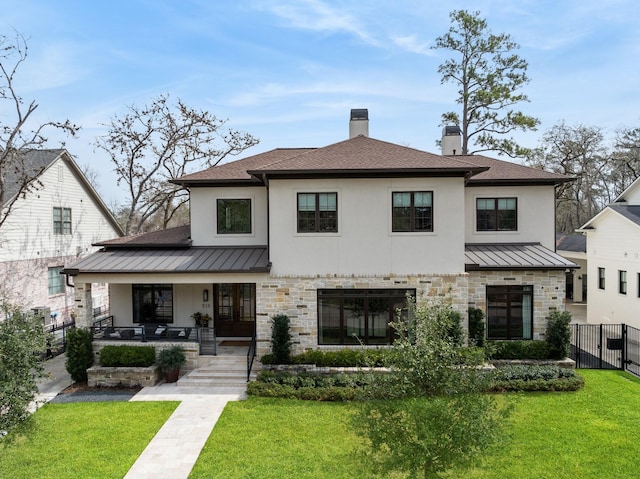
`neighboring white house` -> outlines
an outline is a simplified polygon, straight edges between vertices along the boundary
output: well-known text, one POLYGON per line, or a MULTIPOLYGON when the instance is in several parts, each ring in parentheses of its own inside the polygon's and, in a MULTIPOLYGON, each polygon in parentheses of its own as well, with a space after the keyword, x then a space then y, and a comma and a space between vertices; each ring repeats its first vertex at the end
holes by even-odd
MULTIPOLYGON (((0 231, 0 273, 3 277, 0 288, 0 298, 24 309, 36 308, 50 311, 58 321, 68 319, 74 304, 74 291, 65 284, 65 276, 60 273, 65 265, 98 250, 93 243, 123 235, 122 230, 68 152, 63 149, 50 150, 33 150, 26 153, 25 160, 36 179, 28 193, 17 199, 0 231)), ((108 287, 96 285, 93 290, 93 307, 108 306, 108 287)), ((4 205, 18 193, 10 190, 4 205)))
POLYGON ((98 243, 104 249, 65 268, 87 310, 92 282, 109 283, 114 326, 130 326, 147 322, 192 327, 194 311, 211 315, 217 336, 257 336, 259 355, 269 351, 271 317, 279 313, 290 316, 295 351, 359 344, 390 344, 393 334, 389 324, 398 309, 406 308, 407 294, 415 296, 418 305, 434 297, 449 297, 465 318, 469 307, 481 308, 486 314, 488 338, 530 339, 543 337, 549 313, 564 308, 565 270, 577 266, 555 253, 555 187, 572 178, 478 155, 459 156, 460 130, 445 128, 443 156, 369 138, 367 110, 353 110, 349 139, 321 148, 277 149, 175 179, 190 190, 191 226, 98 243))
POLYGON ((611 204, 581 227, 579 231, 587 236, 588 289, 589 303, 587 310, 587 322, 592 323, 624 323, 640 329, 640 177, 611 204))
POLYGON ((565 235, 559 234, 556 243, 556 250, 558 254, 578 265, 580 269, 567 271, 566 295, 567 299, 579 303, 587 303, 588 289, 588 273, 586 251, 586 236, 582 234, 573 234, 565 235))

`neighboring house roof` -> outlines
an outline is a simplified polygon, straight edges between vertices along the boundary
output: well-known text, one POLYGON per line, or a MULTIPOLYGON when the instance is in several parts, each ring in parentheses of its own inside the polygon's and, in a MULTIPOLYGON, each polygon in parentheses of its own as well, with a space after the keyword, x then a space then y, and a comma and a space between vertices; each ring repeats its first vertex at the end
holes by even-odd
POLYGON ((194 247, 188 248, 118 249, 102 251, 94 253, 64 269, 62 273, 74 276, 78 274, 133 273, 200 273, 204 272, 227 273, 248 273, 267 272, 271 269, 266 246, 251 246, 247 247, 194 247))
MULTIPOLYGON (((124 235, 124 232, 97 192, 93 187, 67 150, 63 149, 45 149, 41 150, 28 150, 25 154, 25 164, 28 172, 37 178, 55 163, 59 159, 65 161, 88 193, 96 203, 98 207, 111 225, 120 235, 124 235)), ((7 186, 5 198, 5 203, 19 193, 15 173, 9 171, 5 179, 7 186)))
POLYGON ((556 243, 556 250, 565 251, 586 253, 586 236, 582 234, 570 234, 568 235, 558 235, 556 243))
POLYGON ((636 225, 640 226, 640 205, 629 205, 622 203, 618 203, 609 205, 592 218, 576 231, 582 232, 586 232, 594 229, 596 222, 604 215, 610 212, 614 212, 622 216, 636 225))
POLYGON ((320 177, 339 176, 343 177, 390 176, 465 176, 469 178, 468 185, 556 184, 574 180, 570 177, 480 155, 461 155, 443 156, 363 136, 353 138, 320 148, 305 148, 277 149, 180 177, 172 182, 186 186, 262 184, 266 177, 320 177))
POLYGON ((465 271, 490 270, 513 270, 524 269, 528 270, 535 269, 542 270, 578 268, 578 265, 566 259, 538 243, 513 243, 509 244, 465 244, 465 271))

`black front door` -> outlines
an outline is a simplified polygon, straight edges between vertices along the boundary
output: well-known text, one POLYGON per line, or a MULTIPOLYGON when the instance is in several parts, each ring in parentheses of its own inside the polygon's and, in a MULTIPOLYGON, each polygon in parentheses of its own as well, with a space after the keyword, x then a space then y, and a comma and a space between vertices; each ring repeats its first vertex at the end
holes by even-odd
POLYGON ((215 311, 215 316, 214 321, 215 325, 216 335, 222 337, 252 337, 255 331, 255 320, 256 316, 255 312, 256 286, 252 283, 225 283, 214 285, 215 311))

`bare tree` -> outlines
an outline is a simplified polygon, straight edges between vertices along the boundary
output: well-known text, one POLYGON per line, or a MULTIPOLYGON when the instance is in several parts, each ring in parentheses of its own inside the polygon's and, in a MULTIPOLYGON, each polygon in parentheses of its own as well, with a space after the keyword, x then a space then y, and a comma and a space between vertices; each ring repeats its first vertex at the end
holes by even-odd
POLYGON ((613 152, 611 156, 611 164, 612 170, 608 184, 610 189, 608 202, 612 202, 618 196, 636 179, 640 176, 640 128, 632 128, 626 127, 618 130, 616 133, 613 152))
POLYGON ((470 13, 464 10, 450 12, 452 25, 446 34, 437 38, 433 48, 451 50, 455 56, 440 65, 438 71, 442 76, 441 83, 450 82, 459 86, 457 102, 461 105, 462 113, 448 112, 442 115, 443 124, 454 124, 460 126, 462 131, 462 154, 470 154, 485 151, 498 151, 513 157, 524 156, 529 153, 508 136, 517 130, 535 130, 539 120, 512 109, 517 103, 528 102, 528 97, 520 92, 520 88, 530 81, 526 73, 528 62, 512 52, 520 47, 506 34, 493 35, 488 28, 486 20, 480 17, 480 11, 470 13))
POLYGON ((178 99, 175 107, 169 104, 169 96, 165 94, 156 98, 148 105, 142 107, 128 106, 128 113, 121 117, 112 118, 106 135, 97 139, 96 145, 108 153, 115 166, 119 184, 125 183, 128 194, 128 202, 123 208, 127 213, 124 229, 126 234, 133 234, 146 230, 145 225, 160 213, 162 219, 159 227, 166 228, 188 200, 188 193, 183 187, 168 182, 199 168, 214 166, 230 155, 236 155, 259 142, 249 134, 225 128, 226 121, 220 119, 206 111, 190 108, 178 99))
POLYGON ((603 131, 600 127, 583 125, 568 126, 561 122, 547 131, 543 136, 540 147, 534 151, 527 161, 529 165, 550 171, 575 177, 577 181, 564 183, 556 189, 557 208, 556 213, 556 224, 558 232, 571 233, 587 221, 608 204, 608 196, 607 186, 610 175, 609 151, 605 145, 603 131))
POLYGON ((41 187, 37 179, 43 167, 37 167, 29 161, 29 152, 45 147, 47 143, 46 133, 53 130, 59 130, 74 136, 79 128, 68 120, 61 122, 51 121, 39 124, 33 124, 32 117, 38 106, 34 99, 27 103, 19 94, 15 84, 16 75, 21 65, 26 61, 28 54, 28 43, 22 34, 16 33, 14 39, 0 34, 0 101, 7 107, 2 109, 3 114, 0 118, 0 227, 4 224, 18 199, 41 187))

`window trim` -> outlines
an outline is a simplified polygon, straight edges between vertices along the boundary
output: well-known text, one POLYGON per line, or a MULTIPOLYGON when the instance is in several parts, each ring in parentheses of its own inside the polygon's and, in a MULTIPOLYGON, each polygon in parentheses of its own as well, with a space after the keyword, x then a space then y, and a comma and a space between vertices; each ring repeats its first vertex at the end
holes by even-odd
POLYGON ((598 282, 598 289, 601 290, 605 290, 606 284, 605 268, 603 267, 598 267, 598 278, 597 276, 598 282))
POLYGON ((339 198, 338 191, 298 191, 294 194, 296 195, 295 223, 295 230, 297 234, 307 235, 308 234, 335 234, 339 233, 339 198), (335 195, 335 229, 320 229, 321 218, 320 217, 320 195, 335 195), (300 229, 300 199, 301 195, 315 195, 314 216, 314 229, 312 230, 300 229))
POLYGON ((215 214, 215 221, 216 235, 225 236, 233 235, 236 236, 249 236, 253 235, 254 227, 253 221, 254 197, 216 197, 215 214), (248 221, 249 230, 247 233, 246 231, 240 232, 232 232, 220 231, 220 217, 218 213, 219 205, 220 201, 249 201, 249 223, 248 221))
POLYGON ((435 216, 434 213, 434 205, 435 195, 434 190, 395 190, 391 192, 391 233, 417 233, 421 234, 428 233, 434 233, 435 216), (409 229, 403 230, 399 229, 395 229, 394 223, 396 206, 394 206, 394 196, 397 194, 410 194, 409 229), (416 229, 416 217, 415 213, 416 209, 415 202, 415 193, 425 194, 429 194, 430 196, 431 203, 429 207, 430 225, 429 229, 416 229))
POLYGON ((618 270, 618 293, 623 295, 627 295, 628 286, 627 279, 627 271, 625 270, 618 270))
POLYGON ((52 213, 53 225, 53 231, 54 235, 71 235, 73 231, 72 224, 72 208, 66 207, 53 207, 52 213), (68 218, 66 217, 68 212, 68 218))
POLYGON ((518 231, 518 196, 503 197, 499 197, 475 197, 475 231, 480 233, 489 232, 512 233, 518 231), (500 210, 498 206, 500 200, 515 200, 515 223, 513 228, 505 229, 499 229, 499 211, 512 211, 510 210, 500 210), (479 226, 479 217, 478 213, 479 209, 479 200, 493 200, 495 203, 493 210, 485 210, 488 211, 493 211, 495 215, 495 228, 489 229, 490 228, 480 229, 479 226))

